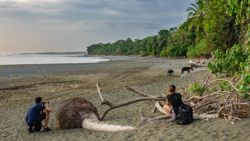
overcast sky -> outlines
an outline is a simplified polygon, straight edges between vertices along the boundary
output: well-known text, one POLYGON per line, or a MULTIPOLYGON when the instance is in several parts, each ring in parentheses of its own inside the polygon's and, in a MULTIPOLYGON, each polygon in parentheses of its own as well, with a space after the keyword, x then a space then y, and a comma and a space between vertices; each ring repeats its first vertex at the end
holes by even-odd
POLYGON ((179 26, 186 18, 186 8, 195 0, 0 0, 0 54, 8 53, 31 52, 44 52, 53 51, 57 52, 66 51, 85 51, 86 47, 94 43, 105 42, 103 43, 112 42, 129 37, 133 39, 138 38, 142 38, 148 36, 157 34, 158 31, 162 29, 167 29, 174 26, 179 26))

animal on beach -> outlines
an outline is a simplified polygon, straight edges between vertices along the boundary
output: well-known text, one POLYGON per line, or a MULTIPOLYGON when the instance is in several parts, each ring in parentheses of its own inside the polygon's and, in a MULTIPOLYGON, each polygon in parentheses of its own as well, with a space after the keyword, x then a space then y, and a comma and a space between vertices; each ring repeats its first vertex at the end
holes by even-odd
POLYGON ((189 73, 191 72, 189 71, 194 69, 191 67, 184 67, 181 69, 181 73, 184 74, 185 70, 188 74, 189 73))
POLYGON ((63 129, 82 128, 90 130, 100 131, 115 132, 121 131, 132 130, 136 129, 136 128, 129 126, 113 125, 104 123, 100 121, 100 117, 97 111, 97 109, 92 103, 87 100, 83 98, 77 97, 78 98, 74 98, 64 101, 58 111, 57 116, 57 120, 58 128, 63 129))
POLYGON ((168 71, 168 75, 171 76, 174 72, 175 71, 171 69, 169 70, 168 71))

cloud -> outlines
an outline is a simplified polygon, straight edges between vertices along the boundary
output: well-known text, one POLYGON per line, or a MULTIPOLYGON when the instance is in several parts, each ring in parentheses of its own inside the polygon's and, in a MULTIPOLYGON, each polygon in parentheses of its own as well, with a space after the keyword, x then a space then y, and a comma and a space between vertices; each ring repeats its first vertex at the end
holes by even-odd
POLYGON ((30 0, 16 0, 14 1, 0 0, 0 12, 1 12, 0 16, 3 15, 9 17, 13 16, 14 17, 18 17, 19 19, 19 16, 24 19, 26 18, 24 17, 28 17, 32 16, 32 18, 34 18, 39 14, 44 14, 51 15, 59 13, 61 11, 59 7, 52 6, 56 4, 55 2, 59 2, 60 1, 52 0, 30 0), (53 2, 53 4, 52 5, 48 5, 47 1, 48 2, 53 2))
POLYGON ((116 10, 112 9, 103 9, 100 13, 109 15, 118 16, 122 14, 122 13, 116 10))
POLYGON ((62 0, 0 0, 0 2, 9 2, 24 3, 35 3, 39 2, 52 3, 58 3, 64 1, 62 0))
MULTIPOLYGON (((9 36, 1 40, 0 43, 5 42, 1 45, 7 48, 13 48, 12 51, 21 46, 25 49, 27 45, 27 51, 35 44, 29 44, 28 40, 30 35, 37 35, 30 38, 30 43, 41 40, 46 42, 46 49, 61 50, 81 50, 85 47, 91 44, 101 42, 111 42, 120 39, 129 37, 134 38, 141 38, 156 34, 159 30, 177 26, 186 19, 186 9, 193 0, 110 0, 0 0, 0 36, 11 35, 19 31, 18 35, 27 37, 25 44, 19 40, 15 44, 11 43, 13 39, 9 36), (24 29, 28 30, 29 34, 26 35, 24 29), (45 35, 51 35, 49 38, 45 35)), ((40 45, 39 51, 42 50, 45 45, 40 45)))

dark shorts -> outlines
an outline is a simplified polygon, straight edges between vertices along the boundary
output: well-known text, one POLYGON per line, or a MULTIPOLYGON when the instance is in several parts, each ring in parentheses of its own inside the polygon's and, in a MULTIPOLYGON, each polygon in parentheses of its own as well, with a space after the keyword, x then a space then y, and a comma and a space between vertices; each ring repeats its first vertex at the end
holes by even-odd
POLYGON ((34 129, 34 131, 40 131, 42 127, 42 121, 45 119, 46 115, 44 112, 40 114, 39 115, 35 123, 30 123, 28 124, 30 128, 34 129))
POLYGON ((40 122, 45 119, 46 115, 43 111, 40 115, 39 113, 39 116, 37 120, 39 122, 40 120, 40 122))

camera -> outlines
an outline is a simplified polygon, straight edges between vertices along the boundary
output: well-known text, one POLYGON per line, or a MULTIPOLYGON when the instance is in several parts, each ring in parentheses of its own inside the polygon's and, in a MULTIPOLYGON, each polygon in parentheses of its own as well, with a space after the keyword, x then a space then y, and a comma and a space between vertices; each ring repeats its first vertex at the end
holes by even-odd
POLYGON ((50 103, 48 102, 42 102, 43 105, 48 104, 50 103))

